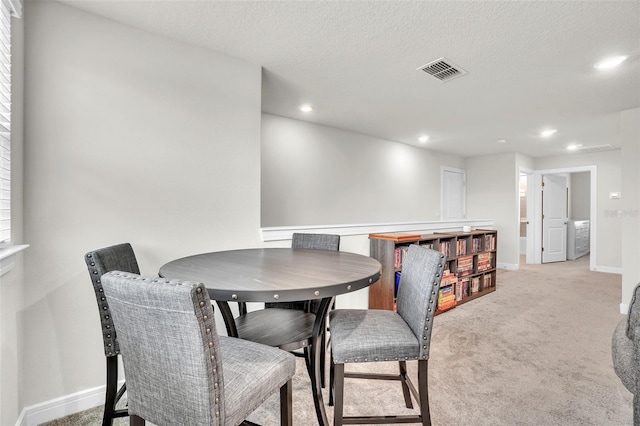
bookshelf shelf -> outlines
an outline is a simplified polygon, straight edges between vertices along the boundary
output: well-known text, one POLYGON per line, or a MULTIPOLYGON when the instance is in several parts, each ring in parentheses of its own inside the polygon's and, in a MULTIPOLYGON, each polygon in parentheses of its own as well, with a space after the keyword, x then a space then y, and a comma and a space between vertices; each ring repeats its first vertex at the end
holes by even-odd
POLYGON ((369 235, 371 252, 370 256, 382 262, 381 279, 369 289, 369 309, 395 310, 395 297, 405 255, 409 245, 416 244, 437 250, 446 255, 445 272, 442 279, 436 314, 441 313, 490 293, 496 290, 497 231, 480 229, 465 233, 461 232, 424 234, 389 233, 369 235))

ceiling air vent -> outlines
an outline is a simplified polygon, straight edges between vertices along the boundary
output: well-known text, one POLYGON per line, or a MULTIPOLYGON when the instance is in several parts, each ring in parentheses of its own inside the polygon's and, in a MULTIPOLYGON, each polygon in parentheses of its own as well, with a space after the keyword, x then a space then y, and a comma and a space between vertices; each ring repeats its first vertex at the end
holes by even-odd
POLYGON ((421 70, 444 82, 467 74, 467 72, 444 57, 442 57, 418 68, 418 70, 421 70))
POLYGON ((619 149, 619 148, 614 146, 610 144, 606 144, 604 145, 591 146, 579 147, 573 151, 575 152, 586 153, 600 152, 605 151, 609 151, 619 149))

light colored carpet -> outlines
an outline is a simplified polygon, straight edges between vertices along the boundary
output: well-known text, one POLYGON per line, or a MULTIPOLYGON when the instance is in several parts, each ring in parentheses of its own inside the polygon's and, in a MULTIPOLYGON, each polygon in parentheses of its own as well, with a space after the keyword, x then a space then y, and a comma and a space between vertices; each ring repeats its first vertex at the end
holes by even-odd
MULTIPOLYGON (((611 355, 611 339, 614 328, 620 319, 621 279, 618 275, 590 272, 588 255, 576 261, 542 265, 522 265, 520 271, 498 271, 497 291, 436 317, 430 360, 429 382, 432 422, 435 426, 558 425, 577 425, 617 426, 632 425, 632 396, 619 381, 613 370, 611 355)), ((398 383, 347 379, 345 391, 345 414, 402 414, 407 412, 398 383)), ((294 424, 301 425, 317 424, 304 363, 299 359, 293 393, 294 424)), ((46 424, 48 426, 101 425, 101 406, 97 408, 46 424)), ((254 412, 250 419, 264 425, 279 425, 278 398, 272 397, 254 412)), ((396 371, 396 363, 354 365, 351 369, 372 369, 378 371, 396 371)), ((114 425, 128 425, 128 419, 118 419, 114 425)), ((409 371, 415 376, 415 363, 409 363, 409 371)), ((327 407, 328 417, 332 419, 333 407, 327 407)))

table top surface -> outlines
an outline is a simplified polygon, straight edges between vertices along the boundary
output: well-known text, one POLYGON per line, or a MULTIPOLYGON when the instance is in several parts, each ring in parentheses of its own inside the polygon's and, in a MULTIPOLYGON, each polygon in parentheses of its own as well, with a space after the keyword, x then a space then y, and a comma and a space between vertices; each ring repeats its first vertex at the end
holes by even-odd
POLYGON ((204 253, 175 260, 166 264, 160 268, 160 276, 167 278, 197 281, 205 284, 212 300, 248 302, 290 301, 324 298, 351 292, 364 288, 374 283, 379 279, 381 266, 378 261, 367 256, 347 252, 306 249, 278 248, 260 248, 204 253))

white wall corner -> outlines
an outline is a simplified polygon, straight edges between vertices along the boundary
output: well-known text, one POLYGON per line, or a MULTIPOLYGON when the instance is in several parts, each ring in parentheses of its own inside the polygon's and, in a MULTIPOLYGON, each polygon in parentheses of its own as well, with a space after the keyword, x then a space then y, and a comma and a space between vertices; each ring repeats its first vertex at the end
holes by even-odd
POLYGON ((626 315, 628 314, 629 307, 628 304, 622 303, 618 306, 620 306, 620 313, 626 315))
POLYGON ((15 255, 19 253, 29 247, 29 245, 15 245, 17 246, 12 246, 0 248, 0 276, 1 276, 9 272, 15 265, 15 255))
POLYGON ((519 264, 514 264, 502 263, 498 262, 497 264, 497 268, 500 269, 512 271, 518 271, 519 269, 519 264))
MULTIPOLYGON (((15 426, 34 426, 70 415, 102 405, 104 402, 106 387, 104 385, 57 398, 30 406, 24 408, 17 420, 15 426)), ((118 386, 121 387, 125 380, 120 380, 118 386)))
POLYGON ((603 266, 595 266, 595 268, 591 270, 598 272, 608 273, 622 275, 622 268, 611 267, 603 266))

